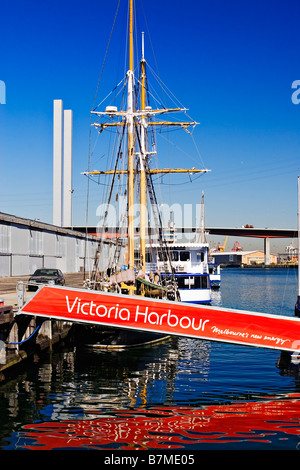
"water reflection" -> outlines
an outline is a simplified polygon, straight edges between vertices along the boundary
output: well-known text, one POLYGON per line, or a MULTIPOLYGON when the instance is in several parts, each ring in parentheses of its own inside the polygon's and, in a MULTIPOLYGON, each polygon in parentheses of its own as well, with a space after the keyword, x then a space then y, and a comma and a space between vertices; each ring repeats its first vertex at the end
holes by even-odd
POLYGON ((230 405, 209 406, 199 409, 185 407, 172 409, 165 407, 119 411, 114 412, 110 417, 104 416, 97 416, 98 412, 94 410, 94 419, 53 422, 25 425, 19 436, 23 442, 23 448, 35 449, 39 448, 48 449, 77 448, 132 449, 189 449, 201 444, 212 444, 221 443, 225 444, 240 443, 244 441, 256 443, 271 443, 275 435, 279 439, 285 439, 287 435, 297 436, 300 432, 299 414, 300 404, 300 393, 258 402, 240 403, 234 403, 230 405))
POLYGON ((49 361, 32 365, 23 376, 0 387, 1 406, 0 421, 1 434, 0 449, 61 449, 65 448, 134 449, 192 449, 228 446, 249 445, 262 446, 289 441, 293 449, 299 445, 300 423, 300 393, 280 393, 266 395, 237 390, 235 395, 231 385, 229 394, 222 383, 223 395, 214 393, 215 382, 212 378, 211 343, 186 338, 175 339, 155 347, 133 350, 122 354, 80 349, 53 354, 49 361), (2 411, 8 414, 5 418, 2 411))

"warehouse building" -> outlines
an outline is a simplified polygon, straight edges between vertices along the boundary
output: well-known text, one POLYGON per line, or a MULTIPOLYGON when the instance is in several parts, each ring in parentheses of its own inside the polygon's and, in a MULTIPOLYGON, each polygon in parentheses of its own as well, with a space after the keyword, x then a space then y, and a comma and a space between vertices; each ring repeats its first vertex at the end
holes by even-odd
MULTIPOLYGON (((262 251, 233 251, 229 252, 214 252, 213 255, 216 263, 218 263, 224 266, 233 266, 252 265, 256 265, 265 264, 265 253, 262 251)), ((277 264, 278 260, 276 255, 269 254, 269 264, 277 264)))
POLYGON ((0 276, 12 276, 29 275, 39 268, 56 268, 65 273, 70 273, 79 272, 84 270, 88 271, 92 268, 97 242, 96 237, 65 228, 11 215, 0 213, 0 276))

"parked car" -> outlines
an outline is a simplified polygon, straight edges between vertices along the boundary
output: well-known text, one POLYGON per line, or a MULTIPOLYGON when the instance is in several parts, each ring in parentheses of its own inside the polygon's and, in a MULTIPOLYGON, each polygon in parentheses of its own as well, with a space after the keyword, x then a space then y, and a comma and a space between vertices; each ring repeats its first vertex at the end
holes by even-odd
POLYGON ((28 291, 33 291, 37 290, 40 286, 45 285, 65 285, 65 279, 63 273, 58 269, 51 269, 43 268, 41 269, 37 269, 32 276, 31 275, 28 281, 28 291))

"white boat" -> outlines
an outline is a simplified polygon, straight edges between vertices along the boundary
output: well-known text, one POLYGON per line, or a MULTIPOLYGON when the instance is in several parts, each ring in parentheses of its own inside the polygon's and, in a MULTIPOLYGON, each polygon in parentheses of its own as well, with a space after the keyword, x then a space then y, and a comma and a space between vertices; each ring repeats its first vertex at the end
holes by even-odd
POLYGON ((212 289, 215 289, 220 288, 221 284, 221 268, 219 263, 215 263, 215 262, 214 258, 210 259, 209 258, 208 266, 209 270, 209 274, 211 286, 212 289))
MULTIPOLYGON (((174 275, 178 288, 181 302, 188 302, 206 304, 211 303, 211 285, 210 281, 208 260, 209 244, 205 243, 190 243, 172 242, 168 245, 174 275)), ((165 276, 164 271, 166 262, 168 267, 167 272, 172 273, 169 262, 163 258, 158 245, 147 245, 146 271, 150 280, 155 279, 155 275, 161 278, 165 276)))
POLYGON ((192 242, 178 241, 176 238, 176 231, 174 221, 170 219, 168 232, 163 234, 163 238, 168 247, 170 255, 170 262, 165 258, 160 251, 158 245, 152 244, 147 245, 146 258, 146 268, 149 278, 153 277, 155 272, 160 273, 167 269, 169 273, 173 272, 181 301, 189 303, 208 304, 211 302, 211 285, 209 271, 209 244, 205 242, 204 215, 204 195, 202 192, 200 231, 196 230, 195 240, 192 242))

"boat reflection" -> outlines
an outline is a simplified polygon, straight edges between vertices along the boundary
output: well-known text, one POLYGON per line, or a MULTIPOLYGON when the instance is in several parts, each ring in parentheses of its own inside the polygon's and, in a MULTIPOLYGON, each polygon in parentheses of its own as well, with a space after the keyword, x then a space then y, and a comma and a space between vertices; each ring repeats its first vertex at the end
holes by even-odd
POLYGON ((17 381, 13 381, 2 387, 3 402, 8 401, 4 407, 9 415, 6 420, 0 414, 0 420, 10 431, 5 438, 10 444, 9 449, 28 449, 37 450, 60 449, 190 449, 219 447, 228 448, 243 446, 272 446, 288 440, 293 448, 299 446, 300 424, 300 393, 297 387, 289 393, 277 391, 248 393, 246 388, 239 391, 220 394, 216 388, 220 388, 219 382, 212 383, 211 342, 180 338, 149 348, 129 351, 121 354, 109 352, 82 350, 62 351, 30 369, 17 381), (31 405, 23 408, 27 400, 31 405), (24 423, 16 428, 16 422, 24 423))

